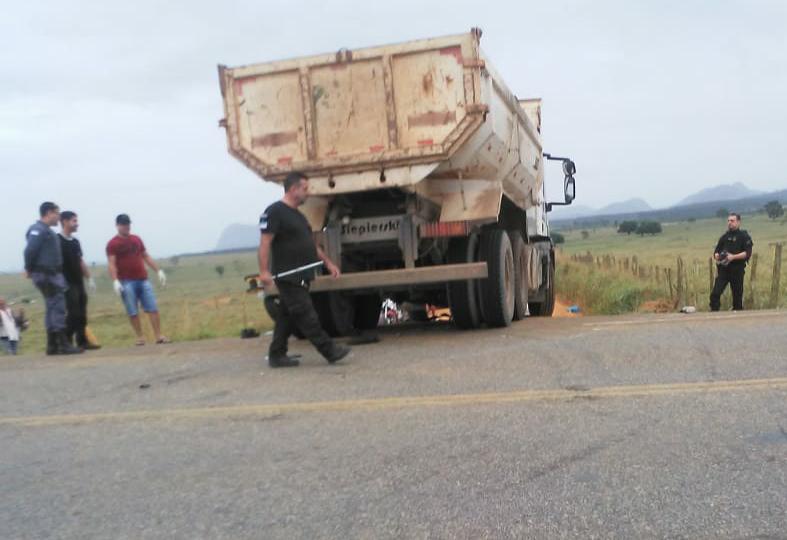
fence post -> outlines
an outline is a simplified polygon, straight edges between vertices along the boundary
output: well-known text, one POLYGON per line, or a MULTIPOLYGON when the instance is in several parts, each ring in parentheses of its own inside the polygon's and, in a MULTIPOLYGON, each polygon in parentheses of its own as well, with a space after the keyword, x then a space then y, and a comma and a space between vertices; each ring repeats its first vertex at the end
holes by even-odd
POLYGON ((783 241, 772 244, 774 245, 774 258, 769 307, 774 308, 778 308, 780 288, 781 265, 783 241))
POLYGON ((676 297, 677 301, 677 305, 681 306, 685 305, 685 270, 682 258, 679 255, 677 258, 677 274, 676 278, 677 284, 677 292, 676 297))
POLYGON ((758 254, 754 253, 751 258, 751 266, 748 291, 747 298, 744 302, 746 309, 756 309, 756 296, 755 292, 756 274, 757 268, 758 254))
POLYGON ((673 294, 672 270, 672 269, 667 267, 666 271, 667 275, 667 281, 669 293, 670 302, 672 302, 674 297, 673 294))

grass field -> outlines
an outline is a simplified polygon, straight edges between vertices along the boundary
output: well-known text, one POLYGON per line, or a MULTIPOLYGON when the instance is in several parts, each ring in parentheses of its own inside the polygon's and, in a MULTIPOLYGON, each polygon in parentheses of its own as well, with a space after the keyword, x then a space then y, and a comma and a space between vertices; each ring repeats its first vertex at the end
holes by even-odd
MULTIPOLYGON (((722 219, 707 219, 690 222, 686 221, 663 224, 663 233, 652 236, 618 234, 614 227, 560 231, 565 237, 565 243, 559 246, 558 293, 566 302, 578 303, 589 313, 618 313, 656 306, 676 305, 675 290, 671 296, 665 270, 670 268, 674 288, 677 286, 677 258, 681 258, 685 267, 685 303, 695 305, 699 309, 706 309, 710 290, 709 259, 719 237, 726 229, 726 221, 722 219), (642 272, 634 276, 633 268, 635 259, 642 272), (586 262, 577 262, 581 258, 586 262)), ((747 267, 745 299, 751 300, 747 308, 769 307, 774 259, 774 243, 787 241, 787 225, 780 220, 772 221, 762 214, 751 217, 744 216, 742 228, 747 230, 753 238, 757 264, 755 282, 751 282, 752 264, 747 267)), ((782 263, 778 305, 784 308, 787 288, 787 264, 782 263)), ((729 290, 723 300, 723 307, 729 307, 729 290)))
MULTIPOLYGON (((663 234, 653 236, 621 235, 611 228, 586 229, 586 239, 581 230, 562 231, 567 241, 559 247, 557 281, 558 295, 564 303, 579 304, 585 313, 612 314, 643 310, 673 310, 676 304, 663 277, 666 267, 676 272, 677 258, 682 257, 686 265, 686 302, 706 310, 709 290, 708 259, 726 224, 720 218, 692 222, 665 223, 663 234), (634 256, 642 269, 651 274, 644 277, 622 268, 625 259, 631 266, 634 256), (604 256, 615 257, 612 267, 597 264, 604 256), (589 258, 593 263, 572 261, 572 256, 589 258), (660 278, 652 275, 658 265, 660 278)), ((175 340, 192 340, 239 335, 242 327, 249 326, 265 331, 273 326, 261 302, 255 295, 247 295, 242 277, 257 271, 256 252, 233 253, 164 259, 159 261, 169 276, 167 288, 161 289, 154 278, 164 333, 175 340), (215 270, 223 266, 223 276, 215 270)), ((120 300, 115 296, 105 267, 97 267, 92 270, 99 289, 89 300, 90 328, 104 346, 131 346, 134 337, 120 300)), ((766 307, 769 298, 774 249, 769 243, 787 240, 787 225, 769 220, 763 215, 744 220, 744 227, 753 237, 758 258, 757 277, 754 289, 750 289, 751 268, 747 269, 747 296, 752 292, 752 303, 746 307, 766 307)), ((24 308, 32 325, 23 336, 22 352, 41 352, 44 348, 43 309, 40 295, 22 275, 0 275, 0 295, 24 308)), ((787 263, 782 268, 779 306, 786 307, 787 263)), ((150 343, 153 337, 143 316, 143 325, 150 343)), ((723 301, 723 307, 729 307, 729 291, 723 301)))
MULTIPOLYGON (((261 302, 255 295, 245 295, 243 276, 257 271, 256 252, 238 252, 229 254, 182 257, 158 260, 169 276, 167 288, 158 287, 156 277, 151 274, 151 281, 156 289, 164 334, 175 340, 192 340, 216 337, 237 336, 245 325, 265 331, 273 326, 261 302), (217 265, 225 268, 222 277, 216 270, 217 265)), ((89 326, 103 346, 131 346, 134 342, 134 336, 120 300, 114 293, 105 267, 97 267, 92 270, 97 282, 97 293, 89 298, 89 326)), ((14 308, 23 307, 31 322, 30 329, 23 334, 22 352, 39 352, 44 350, 45 334, 43 327, 43 309, 41 296, 28 280, 20 275, 0 274, 0 295, 15 303, 14 308), (33 300, 30 304, 21 303, 26 300, 33 300)), ((154 341, 152 334, 143 314, 143 324, 148 342, 154 341)))

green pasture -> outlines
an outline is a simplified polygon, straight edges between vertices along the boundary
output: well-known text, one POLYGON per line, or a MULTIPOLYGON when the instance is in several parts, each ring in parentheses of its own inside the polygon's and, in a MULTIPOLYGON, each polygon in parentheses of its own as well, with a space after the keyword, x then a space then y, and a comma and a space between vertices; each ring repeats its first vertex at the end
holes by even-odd
MULTIPOLYGON (((700 220, 663 223, 663 233, 651 236, 629 235, 618 233, 616 227, 585 228, 559 231, 565 236, 565 243, 559 245, 558 284, 558 295, 567 302, 585 302, 585 312, 616 313, 639 310, 644 302, 660 300, 662 305, 679 304, 695 305, 699 309, 706 309, 714 268, 709 262, 718 239, 726 229, 726 217, 700 220), (678 302, 678 257, 684 269, 683 297, 678 302)), ((753 238, 756 269, 752 263, 747 267, 745 300, 746 308, 784 307, 787 288, 787 264, 782 264, 775 307, 773 303, 772 289, 774 282, 775 243, 787 241, 787 224, 783 219, 772 220, 763 214, 743 217, 742 228, 748 231, 753 238)), ((726 293, 723 306, 729 306, 729 293, 726 293)))
MULTIPOLYGON (((241 329, 247 325, 263 331, 271 328, 272 324, 257 296, 246 294, 243 276, 257 271, 256 252, 249 251, 225 254, 173 257, 157 261, 167 271, 168 281, 166 288, 159 287, 157 278, 151 272, 151 280, 156 290, 164 335, 178 341, 233 336, 239 336, 241 329), (223 267, 223 274, 219 274, 217 267, 223 267)), ((131 346, 134 342, 134 336, 121 302, 113 292, 106 267, 98 266, 91 269, 97 283, 97 293, 89 297, 89 327, 104 346, 131 346)), ((0 279, 0 295, 14 303, 14 309, 23 308, 31 322, 30 329, 23 334, 22 352, 43 352, 45 340, 42 297, 22 274, 1 274, 0 279)), ((153 336, 143 314, 143 325, 148 341, 152 343, 153 336)))

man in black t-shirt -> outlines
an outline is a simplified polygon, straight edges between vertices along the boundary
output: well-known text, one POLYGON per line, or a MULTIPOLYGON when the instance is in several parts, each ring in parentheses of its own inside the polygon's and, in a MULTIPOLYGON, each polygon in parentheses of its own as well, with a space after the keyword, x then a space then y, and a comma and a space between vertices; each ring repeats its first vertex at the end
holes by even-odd
POLYGON ((87 302, 88 298, 83 280, 88 279, 88 287, 91 293, 95 292, 95 283, 84 261, 80 241, 72 235, 77 232, 79 226, 77 214, 71 211, 65 211, 60 213, 61 229, 59 236, 63 261, 63 272, 68 288, 65 294, 67 315, 66 320, 66 334, 68 341, 85 350, 97 349, 101 346, 91 344, 86 337, 87 318, 87 302))
POLYGON ((350 352, 349 347, 335 343, 321 326, 309 293, 309 285, 315 274, 314 268, 278 277, 282 273, 321 262, 332 276, 339 277, 340 270, 315 243, 310 224, 298 209, 308 198, 308 179, 303 173, 293 172, 288 175, 284 182, 285 193, 282 200, 270 205, 260 217, 261 237, 259 251, 260 280, 264 287, 271 287, 275 279, 279 294, 280 313, 276 319, 273 337, 269 350, 268 360, 271 367, 293 367, 299 364, 298 360, 287 355, 287 340, 296 328, 313 344, 329 363, 338 362, 350 352))
POLYGON ((715 248, 713 257, 717 264, 717 277, 712 291, 710 295, 710 309, 717 312, 720 308, 720 298, 729 282, 732 293, 733 310, 743 310, 743 296, 745 267, 748 260, 752 256, 753 242, 747 231, 740 229, 741 218, 739 214, 731 213, 728 217, 728 230, 720 238, 715 248))

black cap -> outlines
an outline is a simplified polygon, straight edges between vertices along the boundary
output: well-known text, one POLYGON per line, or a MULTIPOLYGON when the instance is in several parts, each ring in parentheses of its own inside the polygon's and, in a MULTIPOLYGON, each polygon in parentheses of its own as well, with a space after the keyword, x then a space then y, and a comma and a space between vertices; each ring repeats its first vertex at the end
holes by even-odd
POLYGON ((121 225, 129 225, 131 222, 130 217, 126 214, 119 214, 116 218, 116 224, 121 225))

